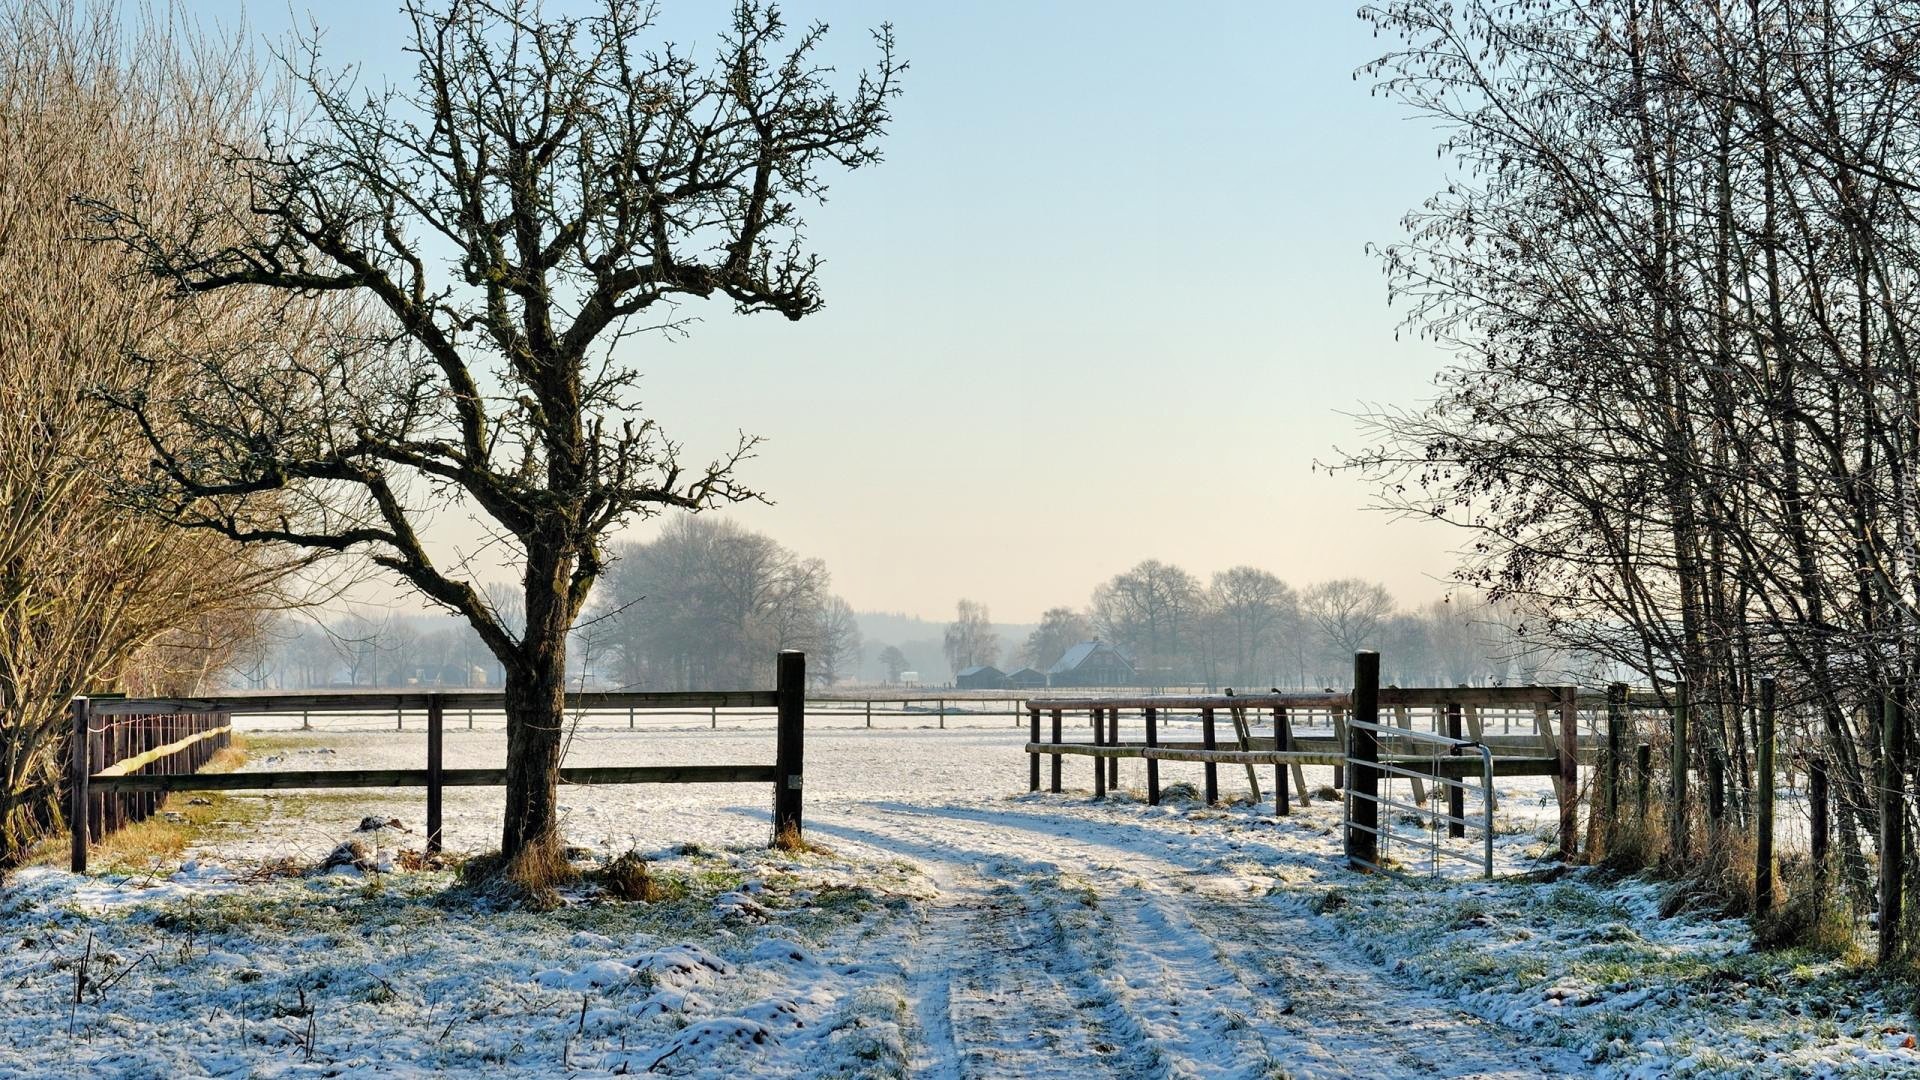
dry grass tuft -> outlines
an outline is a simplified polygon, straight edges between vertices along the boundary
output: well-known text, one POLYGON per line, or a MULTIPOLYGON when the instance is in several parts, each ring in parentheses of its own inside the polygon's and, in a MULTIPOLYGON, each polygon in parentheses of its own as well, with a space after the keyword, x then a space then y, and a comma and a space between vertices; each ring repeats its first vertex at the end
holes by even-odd
POLYGON ((1667 918, 1687 909, 1702 909, 1724 916, 1742 916, 1752 912, 1756 850, 1753 836, 1726 824, 1717 829, 1707 826, 1698 827, 1692 845, 1692 855, 1685 866, 1679 867, 1673 886, 1662 902, 1661 915, 1667 918))
POLYGON ((652 874, 648 862, 635 851, 629 850, 589 875, 589 879, 597 882, 608 894, 623 900, 651 903, 667 898, 670 893, 652 874))
POLYGON ((1856 932, 1856 917, 1844 888, 1835 883, 1827 868, 1815 865, 1809 857, 1796 856, 1783 859, 1776 877, 1786 896, 1768 913, 1754 919, 1754 947, 1765 950, 1802 948, 1851 961, 1864 959, 1856 932))
POLYGON ((564 904, 557 889, 579 881, 579 872, 565 857, 563 846, 555 838, 552 842, 526 847, 510 861, 495 852, 469 858, 460 868, 462 881, 477 895, 502 905, 543 912, 557 909, 564 904))
POLYGON ((773 849, 789 853, 803 853, 826 856, 834 854, 831 849, 808 840, 797 825, 790 823, 775 834, 769 846, 773 849))

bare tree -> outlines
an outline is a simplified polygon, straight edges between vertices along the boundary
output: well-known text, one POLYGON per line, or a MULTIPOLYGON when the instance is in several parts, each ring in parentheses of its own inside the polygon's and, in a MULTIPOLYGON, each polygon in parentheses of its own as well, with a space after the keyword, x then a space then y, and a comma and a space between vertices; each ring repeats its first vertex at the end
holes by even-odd
POLYGON ((1053 607, 1044 612, 1040 623, 1029 635, 1022 649, 1021 658, 1022 662, 1043 672, 1059 660, 1067 650, 1093 636, 1093 628, 1085 616, 1068 607, 1053 607))
POLYGON ((1108 641, 1134 650, 1142 675, 1157 685, 1188 681, 1195 673, 1200 615, 1205 603, 1201 584, 1186 570, 1151 558, 1116 576, 1095 590, 1090 606, 1094 626, 1108 641))
POLYGON ((970 667, 994 664, 998 662, 1000 642, 992 623, 986 606, 963 598, 956 604, 956 620, 948 625, 943 636, 943 649, 951 670, 956 674, 970 667))
POLYGON ((617 657, 622 685, 675 689, 725 689, 770 682, 778 649, 799 647, 817 655, 811 669, 835 670, 852 652, 830 657, 817 656, 828 647, 858 649, 850 608, 830 617, 829 605, 846 606, 830 593, 831 577, 822 560, 802 557, 771 538, 726 519, 685 517, 673 521, 652 541, 623 547, 600 599, 596 621, 606 623, 608 643, 617 657))
POLYGON ((184 223, 161 218, 139 197, 100 208, 112 233, 162 277, 191 291, 353 295, 384 318, 381 334, 339 333, 326 364, 259 366, 187 349, 200 374, 191 394, 123 393, 110 397, 150 432, 156 468, 144 502, 170 520, 246 542, 361 554, 467 620, 504 667, 508 717, 507 792, 500 847, 506 875, 535 888, 564 873, 556 803, 568 637, 606 563, 603 537, 627 521, 675 508, 693 511, 756 497, 735 475, 754 440, 693 468, 638 405, 636 376, 613 347, 646 324, 672 326, 675 298, 725 297, 740 313, 773 312, 797 320, 819 309, 815 258, 804 250, 799 204, 824 196, 823 170, 875 163, 900 72, 889 30, 878 30, 879 66, 843 96, 815 58, 825 28, 809 27, 783 52, 788 26, 773 7, 742 0, 713 65, 703 67, 673 45, 648 45, 652 3, 605 0, 588 16, 549 17, 531 0, 449 0, 440 8, 409 1, 407 46, 419 61, 408 86, 369 93, 322 69, 310 40, 291 70, 315 117, 226 162, 252 196, 241 212, 209 199, 184 223), (520 561, 525 629, 512 632, 458 561, 436 559, 421 531, 429 508, 455 502, 478 511, 520 561), (235 512, 235 499, 276 492, 287 502, 277 520, 253 521, 235 512), (455 273, 438 275, 447 250, 455 273))
POLYGON ((1209 621, 1226 678, 1241 686, 1258 685, 1278 680, 1278 651, 1285 636, 1295 632, 1300 618, 1299 603, 1293 589, 1271 573, 1251 566, 1239 566, 1214 574, 1209 590, 1209 621))
POLYGON ((879 661, 886 670, 889 683, 898 683, 903 673, 911 668, 911 663, 903 652, 896 645, 888 645, 879 653, 879 661))
POLYGON ((87 394, 99 386, 127 388, 149 375, 160 386, 177 377, 175 369, 140 370, 127 357, 137 350, 242 347, 260 328, 242 297, 211 306, 189 305, 164 283, 136 277, 137 265, 119 252, 75 241, 90 225, 73 198, 139 190, 159 218, 177 213, 179 186, 206 179, 210 141, 246 127, 252 115, 253 70, 243 50, 229 43, 176 35, 148 21, 118 21, 110 6, 0 2, 0 262, 0 485, 0 869, 16 858, 39 832, 57 823, 67 698, 77 692, 114 688, 194 689, 262 627, 257 615, 287 563, 280 555, 181 533, 154 519, 132 516, 112 496, 118 480, 139 475, 146 453, 143 438, 87 394))
POLYGON ((830 596, 821 605, 816 616, 818 627, 808 672, 809 678, 824 686, 831 686, 847 673, 857 660, 862 649, 862 634, 851 607, 842 597, 830 596))
POLYGON ((1327 665, 1324 674, 1336 678, 1344 669, 1341 665, 1353 652, 1370 646, 1377 647, 1376 635, 1394 607, 1393 599, 1384 587, 1357 578, 1327 580, 1309 587, 1301 593, 1300 606, 1306 621, 1316 629, 1323 648, 1322 659, 1327 665))

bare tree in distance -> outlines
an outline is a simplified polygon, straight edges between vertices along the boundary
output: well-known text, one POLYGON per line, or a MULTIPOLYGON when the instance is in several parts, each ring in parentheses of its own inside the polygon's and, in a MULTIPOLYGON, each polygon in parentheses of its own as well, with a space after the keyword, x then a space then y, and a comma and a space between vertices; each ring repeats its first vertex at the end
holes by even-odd
POLYGON ((972 666, 993 665, 998 662, 1000 642, 994 629, 986 606, 963 598, 956 604, 956 618, 946 629, 943 638, 943 649, 951 670, 955 675, 972 666))
POLYGON ((710 67, 671 45, 648 43, 654 7, 644 0, 601 0, 587 16, 551 17, 529 0, 416 2, 404 5, 417 70, 405 86, 369 93, 320 65, 317 40, 302 41, 289 70, 314 118, 226 161, 253 198, 241 211, 209 198, 182 219, 160 217, 138 194, 97 207, 110 234, 185 291, 353 295, 385 318, 380 335, 339 334, 327 364, 268 366, 187 350, 199 376, 190 393, 110 393, 150 434, 155 471, 136 495, 167 520, 246 542, 361 554, 468 621, 505 668, 508 732, 501 871, 536 892, 566 874, 556 801, 569 633, 605 566, 604 536, 629 520, 673 509, 695 511, 758 497, 736 474, 754 439, 693 467, 640 406, 637 376, 614 347, 647 327, 676 327, 675 300, 723 297, 741 314, 771 312, 796 320, 819 310, 818 258, 805 250, 799 204, 824 197, 823 171, 874 164, 901 70, 888 28, 877 31, 878 65, 843 95, 815 58, 825 27, 808 27, 787 47, 788 25, 773 6, 742 0, 710 67), (455 503, 479 513, 520 561, 526 626, 515 634, 461 563, 436 558, 422 532, 431 509, 455 503), (276 521, 253 521, 235 512, 236 503, 270 491, 288 504, 276 521))
POLYGON ((1044 672, 1060 659, 1067 650, 1093 636, 1093 627, 1085 615, 1066 607, 1055 607, 1044 611, 1040 623, 1029 635, 1022 648, 1021 659, 1025 664, 1044 672))
POLYGON ((887 672, 888 682, 898 684, 903 673, 911 668, 911 663, 903 652, 895 645, 889 645, 881 650, 878 659, 887 672))
POLYGON ((1090 606, 1094 626, 1108 642, 1133 648, 1142 675, 1158 685, 1188 681, 1195 674, 1198 625, 1204 602, 1203 591, 1197 579, 1185 569, 1156 559, 1147 559, 1096 588, 1090 606))
POLYGON ((1317 631, 1326 651, 1330 674, 1338 672, 1340 660, 1356 651, 1376 644, 1376 635, 1394 607, 1393 598, 1382 585, 1355 578, 1342 578, 1318 583, 1308 587, 1301 594, 1300 605, 1305 618, 1317 631))
POLYGON ((830 687, 850 672, 858 660, 862 649, 862 635, 853 611, 847 601, 838 596, 828 596, 821 605, 816 616, 818 626, 814 648, 809 657, 808 677, 818 685, 830 687))

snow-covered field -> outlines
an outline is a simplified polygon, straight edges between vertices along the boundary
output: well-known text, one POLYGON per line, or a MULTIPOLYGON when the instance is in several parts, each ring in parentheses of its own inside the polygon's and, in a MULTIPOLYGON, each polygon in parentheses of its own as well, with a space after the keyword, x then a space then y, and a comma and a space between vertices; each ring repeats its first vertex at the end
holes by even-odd
MULTIPOLYGON (((1574 872, 1551 882, 1521 878, 1546 850, 1537 829, 1551 815, 1538 783, 1503 781, 1499 880, 1392 881, 1350 875, 1339 857, 1339 805, 1320 802, 1283 820, 1249 805, 1143 804, 1139 763, 1126 763, 1120 795, 1093 802, 1088 761, 1068 760, 1068 795, 1027 795, 1023 734, 1010 725, 951 730, 838 728, 808 732, 808 836, 832 851, 788 856, 764 851, 770 794, 763 785, 582 788, 566 793, 568 838, 602 857, 637 848, 669 892, 656 903, 615 902, 584 886, 555 914, 493 911, 454 889, 446 871, 309 874, 254 882, 257 868, 290 859, 311 866, 369 815, 404 825, 357 834, 386 862, 419 843, 419 791, 297 793, 226 799, 189 862, 79 878, 44 867, 17 874, 0 903, 0 1071, 12 1075, 579 1075, 1397 1077, 1920 1075, 1905 1006, 1837 960, 1749 952, 1745 923, 1658 917, 1655 887, 1574 872)), ((580 732, 569 765, 769 760, 767 729, 580 732)), ((256 738, 252 768, 417 767, 421 737, 368 731, 256 738)), ((499 792, 454 788, 445 807, 449 847, 479 851, 492 843, 499 792)), ((497 763, 499 734, 448 732, 448 766, 497 763)), ((1165 782, 1198 781, 1200 767, 1166 764, 1165 782)), ((1245 790, 1239 770, 1220 770, 1227 794, 1245 790)))

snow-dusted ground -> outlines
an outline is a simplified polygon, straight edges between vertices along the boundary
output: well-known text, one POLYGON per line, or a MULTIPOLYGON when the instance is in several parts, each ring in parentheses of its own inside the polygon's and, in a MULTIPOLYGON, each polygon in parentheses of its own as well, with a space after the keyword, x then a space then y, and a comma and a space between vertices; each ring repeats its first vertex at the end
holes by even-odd
MULTIPOLYGON (((1653 887, 1575 873, 1550 884, 1518 879, 1545 848, 1535 831, 1552 813, 1539 782, 1502 782, 1501 880, 1396 881, 1350 875, 1339 857, 1338 804, 1320 802, 1283 820, 1248 805, 1143 804, 1141 764, 1124 762, 1122 794, 1100 803, 1089 799, 1091 762, 1068 759, 1066 795, 1027 795, 1023 732, 1007 724, 943 731, 899 728, 847 727, 808 732, 808 835, 832 854, 769 855, 765 786, 586 787, 567 792, 569 839, 605 854, 637 847, 676 894, 653 905, 606 902, 585 889, 554 915, 487 911, 448 893, 445 873, 307 876, 243 884, 248 868, 287 856, 312 864, 369 814, 419 828, 419 791, 291 793, 221 803, 232 824, 208 831, 187 870, 82 879, 44 868, 19 874, 0 905, 0 1071, 36 1076, 84 1068, 117 1075, 377 1075, 442 1071, 534 1076, 574 1074, 1256 1077, 1920 1075, 1910 1016, 1835 961, 1750 954, 1744 923, 1658 917, 1653 887)), ((772 734, 758 725, 734 730, 581 730, 570 765, 769 760, 772 734)), ((418 766, 421 736, 368 731, 281 735, 257 744, 253 768, 418 766)), ((480 851, 493 841, 498 792, 455 788, 447 796, 448 846, 480 851)), ((456 728, 447 739, 448 766, 494 764, 503 752, 499 733, 456 728)), ((419 835, 385 829, 365 836, 389 855, 419 835)), ((1163 780, 1198 782, 1201 767, 1167 763, 1163 780)), ((1220 770, 1225 793, 1244 791, 1242 771, 1220 770)))

